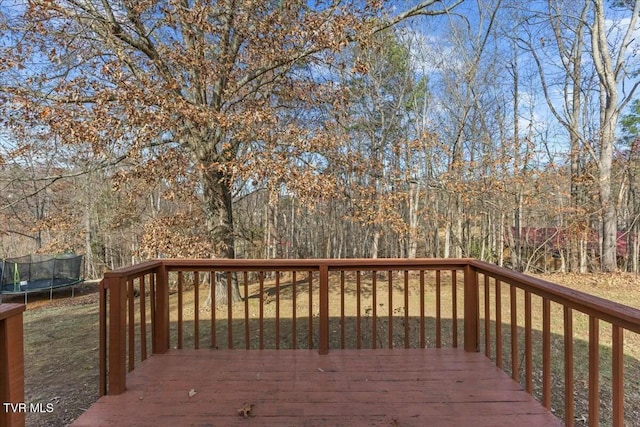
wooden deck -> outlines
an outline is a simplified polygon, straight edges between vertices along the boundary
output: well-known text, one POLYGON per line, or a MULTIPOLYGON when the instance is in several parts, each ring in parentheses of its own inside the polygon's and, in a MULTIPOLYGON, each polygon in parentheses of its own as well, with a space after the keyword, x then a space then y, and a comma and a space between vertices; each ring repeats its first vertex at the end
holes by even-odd
POLYGON ((102 426, 125 425, 148 426, 330 426, 531 426, 559 426, 563 424, 481 353, 472 353, 450 349, 334 350, 323 356, 312 350, 173 350, 163 355, 152 355, 127 376, 127 392, 116 396, 104 396, 75 422, 73 426, 102 426), (244 419, 237 411, 246 403, 253 405, 251 417, 244 419))

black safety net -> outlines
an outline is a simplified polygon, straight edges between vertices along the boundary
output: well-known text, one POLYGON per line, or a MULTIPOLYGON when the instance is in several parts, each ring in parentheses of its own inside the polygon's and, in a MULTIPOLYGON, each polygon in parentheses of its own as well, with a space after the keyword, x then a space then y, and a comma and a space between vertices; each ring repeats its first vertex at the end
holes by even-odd
POLYGON ((38 255, 33 254, 21 257, 0 260, 0 293, 21 293, 73 285, 82 281, 82 265, 83 255, 68 254, 56 256, 38 255))

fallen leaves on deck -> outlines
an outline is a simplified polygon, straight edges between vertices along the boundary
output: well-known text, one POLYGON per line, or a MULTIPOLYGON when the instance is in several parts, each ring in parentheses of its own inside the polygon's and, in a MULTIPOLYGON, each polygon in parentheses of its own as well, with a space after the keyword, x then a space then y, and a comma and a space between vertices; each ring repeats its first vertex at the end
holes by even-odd
POLYGON ((245 418, 254 416, 253 415, 252 410, 255 405, 252 403, 245 402, 242 406, 242 407, 238 409, 238 414, 243 416, 245 418))

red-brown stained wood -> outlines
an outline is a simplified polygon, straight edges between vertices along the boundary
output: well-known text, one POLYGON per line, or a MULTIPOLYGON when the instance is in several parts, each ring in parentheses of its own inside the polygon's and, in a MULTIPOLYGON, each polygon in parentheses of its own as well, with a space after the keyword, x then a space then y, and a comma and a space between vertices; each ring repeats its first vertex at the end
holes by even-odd
POLYGON ((547 409, 551 409, 551 338, 550 301, 544 297, 543 302, 543 366, 542 403, 547 409))
POLYGON ((496 279, 495 282, 495 305, 496 317, 495 321, 496 349, 496 366, 501 369, 503 368, 503 364, 502 347, 503 347, 502 340, 502 314, 501 301, 502 303, 501 285, 500 281, 496 279))
POLYGON ((298 350, 172 350, 163 355, 153 355, 127 376, 127 393, 117 396, 104 396, 75 422, 74 426, 149 425, 279 425, 367 425, 447 426, 458 425, 491 426, 502 425, 535 426, 559 426, 563 424, 480 353, 469 353, 455 349, 432 349, 386 350, 336 350, 322 357, 316 351, 298 350), (237 411, 246 402, 254 405, 251 419, 242 418, 237 411))
POLYGON ((161 265, 158 269, 155 297, 156 301, 155 307, 154 326, 155 333, 153 347, 153 352, 157 354, 165 353, 169 348, 169 297, 168 272, 165 265, 161 265))
POLYGON ((316 351, 300 350, 202 350, 171 350, 163 355, 153 355, 128 375, 128 392, 119 396, 104 396, 72 425, 79 426, 137 425, 142 426, 196 425, 245 426, 249 425, 290 426, 315 425, 367 426, 376 425, 427 426, 431 427, 469 425, 476 427, 512 425, 523 426, 561 426, 561 422, 480 353, 468 353, 460 349, 340 350, 321 356, 316 351), (252 404, 251 417, 246 419, 237 413, 245 403, 252 404))
POLYGON ((624 341, 623 329, 615 325, 612 328, 612 381, 613 406, 612 411, 613 413, 612 426, 617 427, 624 427, 624 341))
MULTIPOLYGON (((292 348, 297 350, 297 328, 296 324, 297 314, 297 276, 296 271, 293 271, 292 276, 292 348)), ((344 329, 344 321, 343 323, 343 331, 344 329)), ((344 292, 343 295, 344 298, 344 292)))
POLYGON ((441 271, 437 269, 436 274, 436 348, 441 348, 442 344, 442 333, 441 310, 441 271))
MULTIPOLYGON (((327 355, 329 348, 329 285, 328 268, 326 264, 320 264, 319 285, 319 327, 318 350, 321 355, 327 355)), ((311 316, 308 323, 312 323, 312 317, 311 316)), ((309 341, 312 341, 311 336, 309 341)))
MULTIPOLYGON (((248 350, 250 347, 249 309, 248 276, 248 272, 244 270, 243 274, 244 302, 244 319, 245 341, 245 348, 248 350)), ((293 274, 293 283, 294 295, 293 299, 295 305, 295 271, 293 274)), ((294 327, 294 340, 295 338, 295 325, 294 327)), ((212 311, 216 311, 213 308, 212 311)), ((295 312, 294 314, 294 320, 295 318, 295 312)), ((213 281, 210 283, 214 283, 213 281)), ((295 343, 294 346, 295 349, 295 343)))
MULTIPOLYGON (((183 346, 183 285, 184 275, 181 270, 178 274, 178 280, 177 284, 178 288, 178 292, 177 323, 178 321, 177 330, 177 348, 182 350, 183 346)), ((216 340, 212 340, 213 343, 216 340)), ((211 303, 214 304, 214 302, 211 303)))
POLYGON ((588 401, 589 423, 589 427, 597 427, 599 424, 600 386, 599 380, 600 374, 599 340, 599 324, 598 319, 591 317, 589 319, 589 394, 588 401))
POLYGON ((210 276, 212 286, 210 287, 211 297, 211 301, 210 320, 211 324, 210 328, 211 340, 211 348, 217 348, 217 344, 216 317, 216 312, 215 308, 217 303, 216 287, 216 275, 214 270, 210 272, 211 278, 210 276))
POLYGON ((573 317, 572 310, 567 307, 563 307, 564 329, 564 374, 565 388, 564 392, 565 402, 565 425, 568 427, 573 427, 575 422, 574 417, 575 410, 574 407, 574 364, 573 341, 573 317))
POLYGON ((140 277, 140 291, 139 289, 140 297, 139 301, 140 315, 140 325, 141 355, 141 360, 145 360, 147 357, 147 344, 146 321, 146 287, 145 276, 140 277))
POLYGON ((309 344, 309 349, 313 349, 313 289, 313 272, 309 270, 308 275, 308 320, 309 318, 308 325, 308 335, 307 339, 309 344))
POLYGON ((127 280, 127 290, 128 312, 128 317, 127 321, 128 327, 128 372, 131 372, 135 367, 135 304, 134 287, 134 283, 133 279, 127 280))
POLYGON ((150 301, 151 323, 152 321, 151 329, 152 339, 151 337, 152 347, 152 352, 154 352, 156 347, 156 318, 155 314, 156 310, 156 293, 157 281, 155 275, 151 275, 150 290, 150 301))
POLYGON ((479 303, 479 296, 478 279, 476 271, 467 265, 464 270, 464 349, 468 352, 474 352, 479 351, 479 315, 478 311, 479 303))
POLYGON ((260 296, 259 303, 259 348, 264 350, 264 272, 260 270, 259 275, 259 292, 260 296))
MULTIPOLYGON (((623 329, 640 332, 640 311, 475 260, 463 259, 438 260, 434 259, 399 260, 370 260, 162 260, 107 273, 101 289, 100 354, 100 391, 115 394, 124 391, 128 348, 133 350, 135 339, 130 332, 135 330, 132 321, 131 309, 145 304, 141 301, 137 306, 127 295, 131 296, 133 282, 139 279, 144 293, 144 274, 149 275, 151 335, 154 353, 164 353, 169 347, 168 272, 194 271, 196 276, 201 272, 210 273, 215 270, 245 273, 245 294, 247 271, 258 271, 260 275, 260 296, 264 296, 264 272, 293 271, 294 325, 293 343, 295 349, 295 270, 308 271, 308 302, 309 320, 319 314, 320 341, 326 341, 328 314, 322 281, 329 271, 340 272, 343 279, 346 271, 357 271, 357 348, 361 347, 361 304, 360 287, 361 271, 371 271, 374 285, 376 274, 387 271, 389 290, 393 289, 393 271, 405 271, 404 317, 405 323, 405 347, 407 342, 407 271, 421 271, 421 299, 424 287, 422 276, 425 270, 436 270, 436 346, 441 347, 440 269, 451 271, 452 284, 453 346, 457 346, 457 270, 464 270, 465 294, 464 303, 465 349, 477 352, 479 340, 479 307, 477 275, 482 273, 485 278, 485 298, 489 295, 487 288, 488 277, 495 279, 496 329, 496 365, 502 367, 502 333, 500 281, 507 283, 511 290, 511 330, 513 378, 517 379, 518 363, 516 299, 519 292, 524 291, 526 301, 532 294, 544 300, 543 342, 545 363, 543 367, 543 392, 545 404, 549 405, 551 395, 549 369, 550 301, 562 305, 565 310, 565 330, 570 335, 565 338, 566 394, 572 397, 573 347, 571 342, 570 309, 590 315, 590 422, 597 425, 599 384, 598 325, 601 320, 614 325, 614 342, 619 337, 620 345, 614 344, 614 371, 612 377, 614 418, 623 418, 622 389, 624 371, 622 364, 622 339, 623 329), (321 275, 319 313, 314 312, 313 297, 313 273, 324 269, 321 275)), ((525 308, 526 388, 530 389, 530 338, 531 330, 530 309, 525 308)), ((388 347, 393 347, 392 323, 393 293, 388 292, 389 304, 388 347)), ((260 347, 263 347, 264 322, 263 299, 260 298, 260 347)), ((313 321, 308 321, 308 340, 310 350, 314 344, 313 321)), ((215 347, 215 310, 211 310, 211 341, 215 347)), ((421 344, 424 340, 424 308, 421 300, 421 344)), ((276 301, 276 342, 279 334, 279 301, 276 301)), ((374 299, 373 312, 375 329, 376 304, 374 299)), ((320 343, 320 352, 326 351, 326 345, 320 343)), ((567 406, 573 406, 572 398, 567 400, 567 406)), ((129 366, 133 367, 133 357, 129 357, 129 366)), ((214 303, 216 286, 212 286, 214 303)), ((228 342, 232 342, 232 336, 229 330, 228 342)), ((229 311, 228 324, 233 320, 229 311)), ((344 301, 341 315, 344 319, 344 301)), ((141 340, 147 341, 141 331, 141 340)), ((342 343, 346 340, 342 331, 342 343)), ((487 332, 487 343, 491 339, 487 332)))
MULTIPOLYGON (((340 326, 340 348, 344 349, 346 344, 345 339, 345 272, 341 270, 340 275, 340 326)), ((297 348, 294 345, 293 348, 297 348)))
POLYGON ((194 276, 194 322, 193 320, 194 328, 194 348, 198 350, 200 341, 199 326, 200 325, 199 316, 200 310, 199 303, 200 273, 196 271, 193 272, 194 276))
POLYGON ((109 320, 108 325, 109 329, 108 340, 108 363, 109 367, 108 388, 108 394, 118 394, 123 393, 126 387, 126 296, 125 281, 118 278, 108 280, 110 298, 108 306, 109 312, 109 320))
MULTIPOLYGON (((356 348, 359 349, 361 348, 361 272, 357 270, 356 275, 356 348)), ((375 294, 375 288, 374 291, 375 294)))
POLYGON ((484 278, 484 311, 485 321, 484 325, 485 345, 485 356, 490 359, 491 356, 491 332, 490 327, 491 321, 490 294, 489 277, 485 275, 484 278))
POLYGON ((377 275, 375 271, 372 271, 372 305, 372 348, 376 350, 378 341, 377 338, 378 334, 377 333, 377 310, 378 306, 377 299, 377 275))
POLYGON ((420 274, 420 348, 426 348, 425 329, 425 271, 421 269, 420 274))
MULTIPOLYGON (((393 271, 389 270, 388 273, 388 334, 388 348, 393 348, 393 287, 393 271)), ((372 338, 375 340, 375 337, 372 338)))
POLYGON ((483 273, 507 283, 516 284, 518 288, 560 304, 571 308, 609 323, 618 325, 626 329, 640 334, 640 309, 634 308, 583 292, 565 287, 557 284, 484 262, 470 259, 470 264, 483 273))
MULTIPOLYGON (((275 312, 275 348, 278 349, 280 348, 280 272, 276 270, 275 285, 275 301, 276 305, 275 312)), ((228 324, 230 325, 232 324, 231 320, 232 306, 230 303, 228 306, 229 315, 229 319, 228 324)), ((232 343, 232 337, 231 332, 233 328, 228 328, 229 332, 229 342, 232 343)), ((228 301, 231 301, 230 296, 228 301)))
POLYGON ((106 280, 101 280, 99 287, 99 368, 99 396, 104 396, 107 392, 107 323, 107 310, 108 286, 106 280))
MULTIPOLYGON (((0 402, 16 404, 24 402, 24 352, 23 329, 23 313, 26 307, 22 304, 5 304, 0 304, 0 402)), ((0 408, 0 425, 21 427, 25 425, 25 412, 7 411, 0 408)))
POLYGON ((405 349, 410 347, 409 334, 409 272, 405 270, 404 273, 404 287, 403 291, 404 301, 404 345, 405 349))
MULTIPOLYGON (((227 309, 227 324, 231 325, 233 321, 233 304, 231 303, 232 299, 232 273, 228 271, 226 275, 227 291, 227 302, 228 300, 227 309)), ((229 327, 228 330, 227 342, 230 349, 233 349, 233 328, 229 327)), ((278 336, 279 330, 277 329, 276 335, 278 336)), ((276 328, 278 328, 278 321, 276 324, 276 328)), ((278 296, 278 292, 279 294, 279 289, 276 290, 278 296)), ((278 278, 279 278, 279 273, 276 273, 278 278)), ((276 338, 276 342, 278 342, 278 338, 276 338)), ((277 312, 278 317, 280 312, 277 312)), ((213 306, 212 309, 216 309, 213 306)))
POLYGON ((532 352, 532 318, 531 293, 526 290, 524 295, 525 307, 525 377, 525 388, 528 393, 533 393, 533 382, 532 371, 533 367, 532 352))
POLYGON ((519 364, 518 363, 518 339, 517 312, 516 287, 512 285, 510 289, 511 322, 510 326, 511 328, 511 356, 512 378, 517 381, 518 379, 519 364))
POLYGON ((456 269, 451 271, 452 283, 452 345, 455 349, 458 345, 458 341, 457 302, 457 273, 456 269))

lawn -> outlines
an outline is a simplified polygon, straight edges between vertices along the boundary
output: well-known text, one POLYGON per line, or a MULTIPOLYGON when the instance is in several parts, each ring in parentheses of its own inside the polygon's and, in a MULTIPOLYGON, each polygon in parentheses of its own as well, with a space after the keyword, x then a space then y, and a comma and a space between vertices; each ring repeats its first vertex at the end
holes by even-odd
MULTIPOLYGON (((90 406, 98 398, 98 310, 97 283, 87 283, 76 289, 74 299, 68 291, 58 291, 51 302, 47 296, 31 298, 25 316, 25 375, 26 401, 30 403, 52 403, 53 412, 28 414, 27 426, 60 426, 68 424, 90 406)), ((640 277, 625 273, 612 275, 596 274, 558 274, 543 276, 545 279, 635 307, 640 308, 640 277)), ((387 331, 389 308, 388 288, 384 277, 380 277, 374 303, 369 282, 363 278, 360 325, 362 347, 369 347, 374 339, 380 347, 389 345, 387 331), (374 314, 378 318, 375 332, 372 327, 374 314)), ((627 333, 625 337, 626 409, 627 426, 640 425, 640 337, 635 334, 627 333)), ((574 319, 576 425, 586 425, 586 376, 587 362, 586 343, 588 318, 576 313, 574 319)), ((554 388, 552 402, 555 413, 561 417, 563 405, 562 322, 561 308, 552 304, 552 383, 554 388)), ((601 425, 611 424, 608 418, 610 392, 605 385, 610 377, 610 331, 603 326, 601 330, 601 425)), ((263 306, 263 317, 269 332, 273 330, 276 305, 279 310, 281 323, 285 326, 294 312, 284 278, 281 283, 281 297, 276 301, 271 295, 263 306)), ((402 283, 394 283, 392 299, 393 346, 404 346, 403 313, 402 283)), ((540 397, 540 340, 541 320, 537 309, 541 303, 534 298, 532 304, 534 334, 534 395, 540 397)), ((443 274, 443 283, 449 283, 448 291, 442 294, 442 328, 443 345, 451 345, 452 323, 449 319, 452 307, 450 276, 443 274)), ((428 281, 425 304, 427 315, 427 346, 435 346, 434 320, 435 300, 432 281, 428 281)), ((351 292, 345 299, 347 346, 356 344, 352 333, 356 325, 356 297, 351 292)), ((193 346, 193 291, 184 295, 185 346, 193 346)), ((419 309, 415 277, 410 282, 409 302, 410 328, 413 333, 420 327, 415 315, 419 309)), ((199 311, 201 347, 209 345, 211 312, 202 304, 199 311)), ((227 336, 225 321, 228 312, 224 309, 216 312, 218 345, 223 346, 227 336)), ((510 373, 510 329, 506 324, 502 326, 505 370, 510 373)), ((249 298, 249 316, 254 327, 260 315, 259 298, 249 298)), ((282 349, 291 346, 292 330, 281 326, 279 344, 282 349)), ((503 284, 502 299, 502 321, 509 321, 508 287, 503 284)), ((297 316, 308 315, 305 293, 302 289, 298 294, 297 316)), ((243 347, 243 322, 234 322, 233 336, 243 347)), ((233 305, 233 319, 242 319, 244 315, 244 302, 233 305)), ((304 324, 299 323, 297 346, 306 346, 304 324)), ((259 338, 252 328, 250 338, 252 347, 258 345, 259 338)), ((338 319, 332 319, 331 330, 337 333, 341 326, 338 319)), ((339 335, 332 335, 331 349, 340 346, 339 335)), ((273 337, 265 336, 265 347, 275 347, 273 337)), ((172 299, 172 320, 176 319, 176 294, 172 299)), ((249 296, 259 296, 257 285, 251 285, 249 296)), ((331 297, 330 307, 339 307, 339 297, 331 297)), ((268 292, 275 285, 272 280, 265 282, 264 291, 268 292)), ((523 312, 523 298, 518 297, 519 318, 523 312)), ((457 323, 458 335, 461 346, 462 322, 457 323)), ((207 293, 201 289, 199 299, 203 301, 207 293)), ((463 312, 460 300, 457 309, 459 317, 463 312)), ((463 294, 459 277, 458 298, 463 294)), ((410 346, 416 346, 415 333, 410 346)), ((314 296, 313 307, 317 306, 318 299, 314 296)), ((492 337, 496 327, 491 323, 492 337)), ((351 289, 354 285, 348 281, 347 287, 351 289)), ((525 339, 520 331, 519 341, 525 339)))

